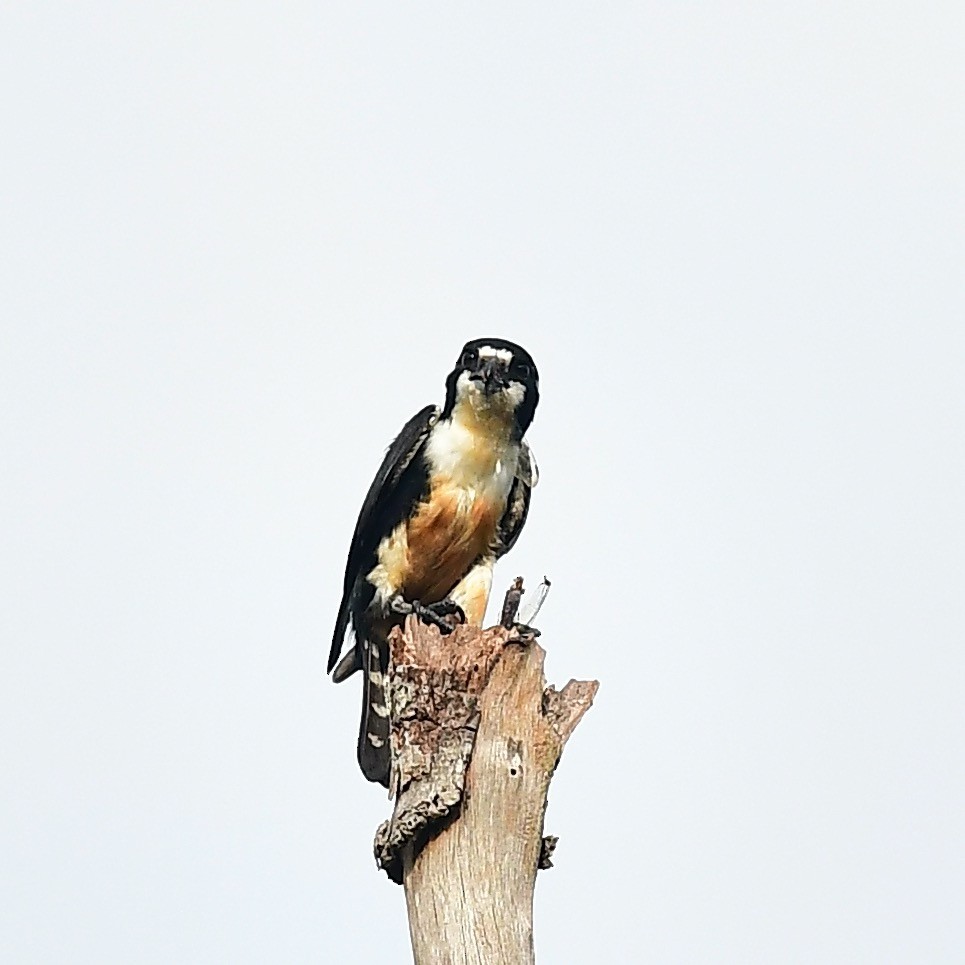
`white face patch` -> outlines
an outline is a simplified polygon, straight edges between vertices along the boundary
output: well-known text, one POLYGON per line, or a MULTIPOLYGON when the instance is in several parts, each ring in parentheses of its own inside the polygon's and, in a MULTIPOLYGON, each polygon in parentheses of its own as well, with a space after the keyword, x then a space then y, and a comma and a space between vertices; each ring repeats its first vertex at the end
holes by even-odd
POLYGON ((502 415, 508 419, 523 401, 525 396, 525 388, 521 382, 513 382, 493 395, 487 395, 481 384, 471 379, 468 373, 462 372, 456 381, 456 398, 461 402, 467 403, 478 411, 502 415))
POLYGON ((512 361, 513 355, 511 351, 503 349, 497 349, 490 346, 481 346, 478 350, 479 358, 494 358, 508 365, 512 361))
POLYGON ((467 372, 462 371, 456 380, 457 398, 466 398, 471 393, 475 393, 480 392, 479 386, 472 380, 467 372))
POLYGON ((520 382, 512 382, 509 387, 503 390, 503 394, 507 397, 514 409, 518 407, 523 400, 525 395, 525 388, 520 382))

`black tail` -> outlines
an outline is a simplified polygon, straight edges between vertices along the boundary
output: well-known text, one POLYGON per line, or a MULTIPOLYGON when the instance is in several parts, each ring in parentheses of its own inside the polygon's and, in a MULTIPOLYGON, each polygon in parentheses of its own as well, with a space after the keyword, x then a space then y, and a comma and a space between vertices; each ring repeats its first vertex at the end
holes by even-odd
POLYGON ((388 787, 390 766, 389 725, 389 712, 383 683, 387 665, 387 648, 376 641, 367 639, 358 641, 363 650, 362 664, 363 676, 363 701, 358 746, 358 759, 361 770, 368 780, 388 787))

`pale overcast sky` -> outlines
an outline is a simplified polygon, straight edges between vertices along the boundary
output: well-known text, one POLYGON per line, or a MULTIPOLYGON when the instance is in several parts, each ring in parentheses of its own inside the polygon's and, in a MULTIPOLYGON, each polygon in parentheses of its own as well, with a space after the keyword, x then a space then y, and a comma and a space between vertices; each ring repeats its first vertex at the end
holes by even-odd
POLYGON ((965 7, 960 3, 316 3, 7 3, 0 17, 0 588, 0 960, 12 963, 382 963, 408 960, 403 893, 374 868, 370 841, 389 804, 355 766, 358 682, 335 688, 323 672, 356 510, 387 443, 416 408, 443 399, 443 381, 465 339, 494 334, 525 344, 542 369, 542 402, 529 437, 543 472, 526 532, 496 578, 554 579, 541 620, 551 681, 599 677, 599 700, 571 741, 552 789, 546 832, 561 835, 556 868, 538 878, 535 933, 541 963, 948 963, 965 961, 965 131, 965 7))

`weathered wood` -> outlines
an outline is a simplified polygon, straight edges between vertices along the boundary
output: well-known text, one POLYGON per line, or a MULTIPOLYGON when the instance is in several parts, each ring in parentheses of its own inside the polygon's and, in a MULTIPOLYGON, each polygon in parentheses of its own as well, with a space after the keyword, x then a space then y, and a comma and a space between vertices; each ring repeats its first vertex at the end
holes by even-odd
POLYGON ((500 625, 505 628, 510 629, 516 620, 517 613, 519 609, 524 591, 522 577, 517 577, 513 582, 505 595, 501 614, 500 625))
POLYGON ((533 962, 533 894, 537 867, 549 867, 556 839, 542 837, 548 787, 565 743, 594 699, 598 683, 571 681, 561 692, 546 686, 543 670, 545 651, 531 639, 520 643, 518 629, 459 627, 448 637, 412 618, 391 637, 387 686, 393 753, 391 788, 396 799, 393 817, 379 828, 375 844, 376 860, 392 879, 404 883, 415 965, 522 965, 533 962))

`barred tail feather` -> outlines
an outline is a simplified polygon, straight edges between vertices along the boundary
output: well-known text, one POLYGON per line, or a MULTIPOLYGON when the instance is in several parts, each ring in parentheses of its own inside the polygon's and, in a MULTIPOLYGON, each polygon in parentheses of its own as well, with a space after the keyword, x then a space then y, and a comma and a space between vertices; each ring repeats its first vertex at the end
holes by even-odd
POLYGON ((361 770, 368 780, 388 787, 390 766, 389 725, 389 712, 384 689, 384 676, 387 666, 387 654, 385 646, 373 640, 358 641, 363 645, 363 701, 358 746, 358 759, 361 770))

